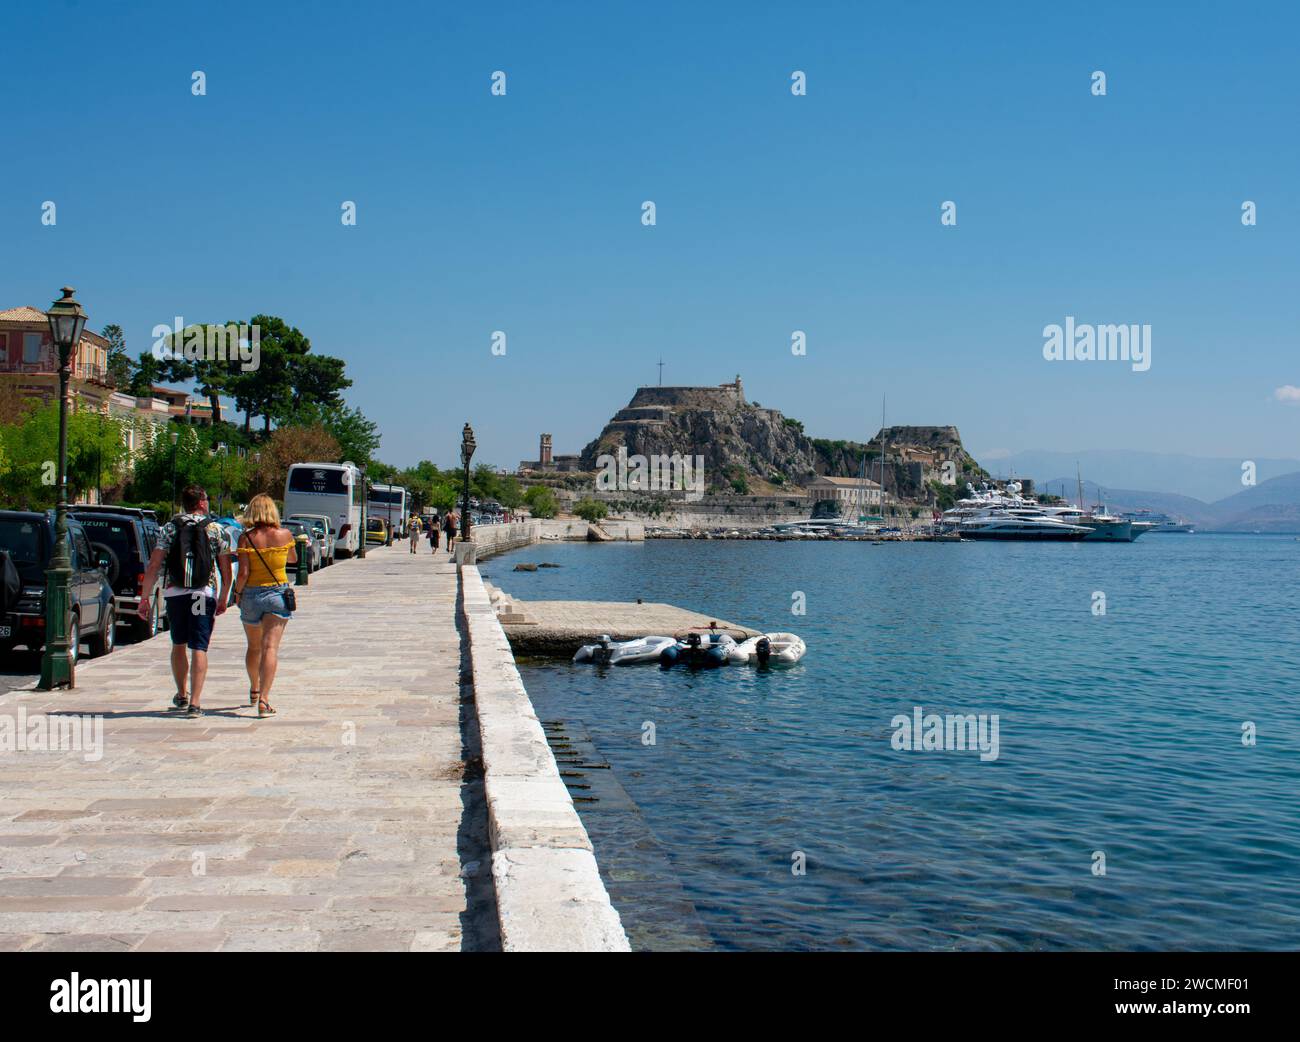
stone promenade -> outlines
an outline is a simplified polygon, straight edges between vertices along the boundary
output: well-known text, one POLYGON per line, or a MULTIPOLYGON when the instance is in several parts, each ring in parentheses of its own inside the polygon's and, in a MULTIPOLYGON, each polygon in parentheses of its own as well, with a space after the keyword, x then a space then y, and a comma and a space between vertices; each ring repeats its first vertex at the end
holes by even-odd
POLYGON ((167 711, 172 689, 167 634, 79 665, 77 690, 53 693, 17 691, 0 696, 0 714, 15 726, 43 714, 100 714, 103 718, 103 758, 88 763, 85 752, 0 751, 0 950, 448 950, 499 947, 476 720, 467 686, 462 699, 462 644, 456 621, 457 576, 444 553, 433 559, 424 542, 416 558, 403 547, 371 549, 366 560, 340 561, 298 589, 300 610, 284 637, 279 677, 271 697, 280 715, 260 721, 247 703, 243 632, 235 608, 217 620, 201 720, 188 720, 167 711))

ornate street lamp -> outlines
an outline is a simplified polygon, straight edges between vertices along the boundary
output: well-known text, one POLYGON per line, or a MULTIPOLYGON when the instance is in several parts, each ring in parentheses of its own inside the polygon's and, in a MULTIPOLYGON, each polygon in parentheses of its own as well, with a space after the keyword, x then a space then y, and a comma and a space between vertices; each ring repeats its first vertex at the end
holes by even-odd
POLYGON ((462 542, 469 541, 471 528, 469 505, 470 477, 470 462, 476 447, 474 435, 472 428, 468 422, 464 426, 462 434, 461 457, 464 470, 463 498, 461 524, 461 536, 462 542))
POLYGON ((71 645, 71 582, 72 574, 67 517, 67 428, 69 379, 87 317, 71 287, 63 287, 61 299, 53 303, 47 315, 52 340, 59 353, 59 432, 58 487, 55 540, 47 575, 46 592, 45 646, 41 669, 40 688, 48 691, 60 686, 74 687, 76 650, 71 645))

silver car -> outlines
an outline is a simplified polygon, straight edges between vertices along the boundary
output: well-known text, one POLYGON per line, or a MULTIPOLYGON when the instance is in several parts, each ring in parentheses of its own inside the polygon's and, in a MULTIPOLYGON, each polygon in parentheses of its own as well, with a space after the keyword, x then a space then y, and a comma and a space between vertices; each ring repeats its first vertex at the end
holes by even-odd
POLYGON ((327 515, 307 514, 298 513, 291 516, 288 520, 301 522, 309 528, 318 544, 317 553, 321 565, 329 565, 335 562, 335 533, 330 519, 327 515))
MULTIPOLYGON (((297 541, 300 536, 305 536, 309 552, 308 561, 308 571, 313 572, 321 568, 322 556, 322 544, 305 522, 300 520, 284 520, 283 525, 297 541)), ((297 545, 302 546, 301 540, 297 545)))

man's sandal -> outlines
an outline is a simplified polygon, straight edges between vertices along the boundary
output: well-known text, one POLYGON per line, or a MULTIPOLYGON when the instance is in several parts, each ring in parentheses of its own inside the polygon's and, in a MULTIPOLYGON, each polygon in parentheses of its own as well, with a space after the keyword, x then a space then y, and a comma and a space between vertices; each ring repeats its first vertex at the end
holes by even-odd
POLYGON ((178 711, 182 711, 186 710, 189 704, 189 700, 185 695, 178 693, 172 698, 172 709, 178 711))

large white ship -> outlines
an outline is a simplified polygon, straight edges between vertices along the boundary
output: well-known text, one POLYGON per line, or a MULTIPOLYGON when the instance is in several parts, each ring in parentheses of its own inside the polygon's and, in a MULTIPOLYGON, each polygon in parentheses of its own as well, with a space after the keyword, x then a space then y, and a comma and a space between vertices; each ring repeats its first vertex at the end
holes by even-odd
POLYGON ((1135 527, 1141 526, 1142 531, 1157 533, 1194 533, 1194 526, 1189 522, 1175 519, 1164 513, 1153 512, 1149 510, 1138 510, 1122 514, 1121 517, 1133 523, 1135 527))

